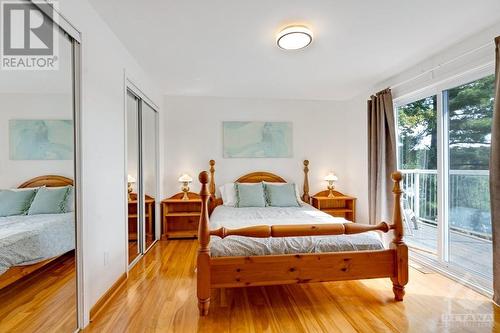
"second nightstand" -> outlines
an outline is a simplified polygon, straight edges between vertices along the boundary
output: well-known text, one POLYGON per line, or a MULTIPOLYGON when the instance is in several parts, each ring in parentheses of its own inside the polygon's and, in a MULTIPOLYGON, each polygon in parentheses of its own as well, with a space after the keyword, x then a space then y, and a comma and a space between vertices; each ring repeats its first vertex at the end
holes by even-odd
POLYGON ((316 208, 324 212, 336 217, 343 217, 350 221, 355 222, 356 212, 356 198, 349 196, 343 194, 337 191, 333 191, 335 196, 332 198, 328 197, 329 191, 327 190, 318 193, 312 197, 312 205, 316 208))
POLYGON ((183 193, 179 193, 169 198, 162 201, 162 238, 197 238, 199 220, 201 213, 201 200, 199 195, 195 193, 189 192, 188 194, 189 200, 182 200, 183 193))

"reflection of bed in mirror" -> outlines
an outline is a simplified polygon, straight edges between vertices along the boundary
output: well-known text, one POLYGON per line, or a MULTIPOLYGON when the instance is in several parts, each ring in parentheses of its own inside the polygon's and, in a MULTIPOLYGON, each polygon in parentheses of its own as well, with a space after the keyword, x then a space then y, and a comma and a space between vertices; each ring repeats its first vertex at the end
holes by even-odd
MULTIPOLYGON (((4 217, 0 217, 0 289, 5 287, 52 262, 64 254, 74 250, 75 246, 75 234, 74 211, 58 214, 19 215, 4 217)), ((18 189, 41 187, 60 187, 73 185, 73 180, 60 176, 49 175, 34 178, 20 185, 18 189)))

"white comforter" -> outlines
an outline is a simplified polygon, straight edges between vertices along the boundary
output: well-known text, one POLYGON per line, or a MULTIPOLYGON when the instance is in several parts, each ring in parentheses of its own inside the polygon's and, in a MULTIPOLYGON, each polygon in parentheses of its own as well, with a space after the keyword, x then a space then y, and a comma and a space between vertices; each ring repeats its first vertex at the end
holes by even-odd
MULTIPOLYGON (((379 250, 384 248, 381 238, 377 232, 369 232, 361 234, 349 235, 292 237, 284 238, 255 238, 236 236, 230 236, 224 239, 215 236, 211 237, 210 245, 211 255, 215 257, 222 256, 242 256, 284 254, 332 252, 348 251, 379 250)), ((237 208, 225 206, 219 206, 215 209, 210 218, 210 229, 216 229, 223 226, 230 229, 259 225, 312 224, 337 223, 349 222, 343 218, 336 218, 320 211, 309 205, 305 204, 301 207, 293 207, 237 208)))

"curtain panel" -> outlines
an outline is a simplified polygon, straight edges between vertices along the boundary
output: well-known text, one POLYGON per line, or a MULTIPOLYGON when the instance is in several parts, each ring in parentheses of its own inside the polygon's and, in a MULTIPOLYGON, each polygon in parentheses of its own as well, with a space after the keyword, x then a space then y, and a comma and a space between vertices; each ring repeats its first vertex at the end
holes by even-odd
POLYGON ((493 114, 491 145, 490 176, 490 187, 491 209, 493 244, 493 281, 494 301, 498 306, 500 303, 500 37, 495 38, 496 50, 496 69, 495 104, 493 114))
POLYGON ((391 221, 393 203, 391 173, 397 169, 395 116, 393 106, 392 94, 390 89, 386 89, 371 97, 368 101, 368 174, 369 187, 368 189, 369 201, 369 224, 375 224, 381 221, 391 221))

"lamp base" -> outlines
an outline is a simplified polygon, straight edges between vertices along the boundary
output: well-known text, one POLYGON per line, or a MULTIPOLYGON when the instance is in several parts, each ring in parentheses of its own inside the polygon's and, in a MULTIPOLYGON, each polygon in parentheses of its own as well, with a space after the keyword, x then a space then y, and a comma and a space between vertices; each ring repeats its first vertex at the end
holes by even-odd
POLYGON ((131 183, 129 181, 127 190, 128 192, 128 200, 130 201, 132 200, 131 195, 132 191, 133 191, 131 183))
POLYGON ((185 200, 189 200, 188 193, 190 189, 189 187, 189 183, 187 182, 183 182, 181 188, 182 193, 183 191, 183 197, 180 199, 185 200))
POLYGON ((334 198, 335 196, 332 189, 331 191, 330 189, 329 193, 328 198, 334 198))

